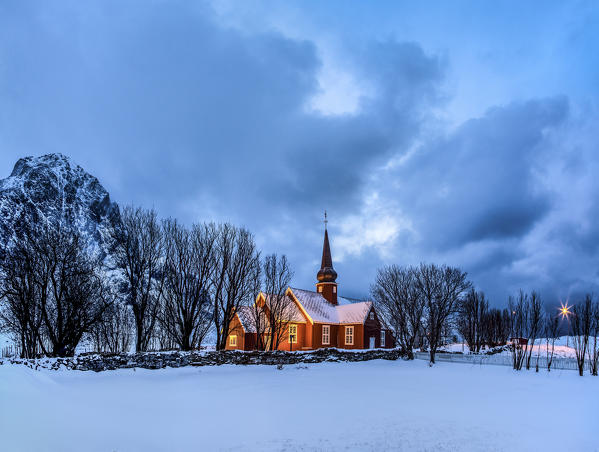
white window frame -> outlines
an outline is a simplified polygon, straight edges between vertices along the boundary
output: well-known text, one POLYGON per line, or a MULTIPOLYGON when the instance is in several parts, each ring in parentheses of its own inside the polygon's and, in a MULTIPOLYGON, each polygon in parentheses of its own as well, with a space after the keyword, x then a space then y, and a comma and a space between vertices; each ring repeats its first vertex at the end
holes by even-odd
POLYGON ((230 335, 229 338, 229 346, 234 347, 238 346, 237 345, 237 335, 230 335))
POLYGON ((290 324, 289 327, 289 335, 288 339, 290 344, 296 344, 298 339, 298 334, 297 325, 295 324, 290 324))
POLYGON ((371 320, 375 320, 375 315, 373 311, 372 310, 369 314, 370 321, 371 320))
POLYGON ((386 339, 386 334, 385 330, 381 330, 380 343, 380 347, 385 347, 386 339))
POLYGON ((346 326, 345 329, 345 345, 354 345, 354 326, 346 326))
POLYGON ((323 325, 322 328, 322 344, 325 345, 330 345, 330 325, 323 325), (325 332, 326 329, 326 334, 325 332))
POLYGON ((332 290, 333 288, 333 293, 337 293, 337 288, 334 284, 333 286, 332 290))
POLYGON ((318 286, 318 293, 323 293, 323 286, 321 285, 322 286, 318 286))

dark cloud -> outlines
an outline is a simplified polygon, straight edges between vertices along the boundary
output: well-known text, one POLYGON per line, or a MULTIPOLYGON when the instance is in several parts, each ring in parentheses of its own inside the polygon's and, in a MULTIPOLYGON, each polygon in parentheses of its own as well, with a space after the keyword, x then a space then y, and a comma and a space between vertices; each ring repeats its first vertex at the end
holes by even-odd
POLYGON ((325 208, 335 211, 338 218, 358 210, 365 180, 399 148, 407 147, 417 136, 427 106, 437 101, 435 94, 443 75, 443 62, 425 54, 417 44, 388 41, 370 43, 354 55, 352 62, 373 89, 370 95, 361 99, 361 108, 354 114, 329 116, 310 110, 309 101, 319 90, 317 76, 322 64, 313 43, 270 32, 248 34, 219 24, 209 8, 185 2, 133 2, 122 8, 120 2, 65 3, 6 6, 0 22, 0 59, 11 62, 2 72, 2 144, 17 154, 37 154, 58 151, 69 155, 100 178, 118 202, 154 206, 164 215, 174 215, 186 221, 228 219, 251 227, 271 251, 288 252, 312 280, 311 256, 300 250, 280 249, 285 242, 281 235, 304 241, 306 223, 315 231, 315 258, 320 246, 318 219, 325 208), (285 234, 273 232, 273 224, 285 229, 285 234), (278 244, 268 239, 278 235, 278 244))
MULTIPOLYGON (((560 91, 554 79, 545 92, 525 79, 527 96, 513 96, 495 108, 500 79, 524 73, 525 60, 504 36, 483 48, 487 34, 447 33, 448 45, 465 44, 458 61, 471 63, 460 68, 442 41, 437 52, 426 51, 418 39, 378 38, 379 32, 360 32, 338 47, 336 57, 355 82, 357 109, 343 114, 324 114, 310 106, 322 89, 320 76, 327 63, 319 38, 296 27, 292 38, 273 25, 233 26, 202 2, 127 1, 4 2, 0 4, 0 167, 6 176, 19 156, 64 152, 100 179, 117 202, 155 206, 163 216, 176 216, 184 221, 229 220, 250 227, 264 251, 288 254, 296 271, 296 285, 309 286, 313 282, 322 242, 321 210, 329 209, 332 246, 345 295, 364 296, 379 264, 430 261, 464 266, 478 286, 490 292, 498 304, 517 288, 544 290, 548 298, 560 298, 597 286, 599 229, 596 225, 597 163, 596 150, 596 112, 592 104, 581 114, 566 83, 560 91), (490 94, 479 92, 487 111, 448 127, 442 119, 453 77, 464 81, 469 95, 488 82, 490 94), (494 57, 483 58, 484 70, 463 57, 470 51, 494 57)), ((576 21, 580 33, 568 45, 589 41, 592 28, 576 21)), ((573 91, 580 97, 593 70, 588 72, 573 91)), ((586 44, 580 53, 569 52, 572 69, 588 49, 586 44)), ((445 32, 431 24, 429 36, 442 36, 445 32)), ((527 58, 541 58, 532 47, 526 49, 527 58)), ((364 13, 372 28, 382 22, 364 13)), ((495 31, 503 29, 499 19, 491 21, 495 31)), ((363 18, 348 26, 354 32, 363 18)), ((396 16, 404 22, 408 12, 396 16)), ((330 11, 322 17, 338 17, 330 11)))
POLYGON ((4 27, 2 56, 11 62, 3 78, 3 87, 20 87, 4 93, 5 129, 19 135, 18 144, 34 153, 57 149, 74 156, 102 153, 103 165, 94 159, 98 171, 116 168, 119 173, 120 196, 155 203, 179 215, 187 212, 173 211, 172 198, 180 195, 187 203, 200 194, 240 207, 253 205, 257 196, 269 196, 283 206, 295 203, 308 207, 317 197, 324 204, 338 203, 342 206, 359 191, 363 176, 371 164, 399 143, 408 143, 415 135, 413 113, 441 77, 437 60, 426 56, 417 45, 388 42, 370 47, 366 73, 372 76, 379 93, 370 101, 378 106, 396 100, 387 110, 396 112, 392 116, 373 107, 355 116, 327 117, 306 111, 306 104, 317 89, 316 74, 321 65, 312 42, 291 40, 273 32, 249 35, 216 24, 208 8, 197 9, 186 3, 132 2, 122 9, 115 3, 101 3, 91 5, 61 7, 39 3, 35 11, 25 6, 6 15, 4 20, 22 24, 18 27, 4 27))
POLYGON ((429 240, 427 245, 443 250, 482 240, 516 238, 524 236, 551 209, 551 194, 538 184, 536 172, 538 163, 543 161, 543 154, 547 152, 546 131, 560 126, 568 116, 568 104, 565 98, 552 98, 508 105, 491 109, 481 118, 468 121, 447 137, 421 147, 396 173, 405 211, 416 220, 417 227, 429 240))

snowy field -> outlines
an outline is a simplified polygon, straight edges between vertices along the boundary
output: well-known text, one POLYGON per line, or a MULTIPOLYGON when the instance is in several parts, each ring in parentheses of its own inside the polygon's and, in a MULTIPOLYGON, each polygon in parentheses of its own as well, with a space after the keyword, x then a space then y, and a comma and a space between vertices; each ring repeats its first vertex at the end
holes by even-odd
MULTIPOLYGON (((573 338, 564 336, 556 339, 553 352, 555 357, 562 358, 576 358, 575 350, 573 347, 573 338)), ((547 345, 546 338, 535 339, 535 344, 532 348, 532 355, 535 356, 540 353, 540 357, 546 357, 548 348, 551 352, 551 344, 547 345)), ((457 352, 468 353, 469 349, 467 345, 462 343, 453 343, 448 345, 440 347, 440 350, 451 352, 457 352)), ((506 355, 511 355, 511 352, 506 350, 500 353, 506 355)), ((481 351, 484 353, 484 349, 481 351)))
POLYGON ((153 370, 123 370, 94 373, 74 371, 35 371, 16 365, 0 365, 0 451, 129 451, 296 450, 515 451, 547 450, 564 451, 599 451, 599 377, 579 377, 572 371, 515 373, 508 367, 439 363, 430 369, 425 361, 371 361, 360 363, 325 363, 300 367, 291 365, 279 370, 272 366, 231 366, 153 370))

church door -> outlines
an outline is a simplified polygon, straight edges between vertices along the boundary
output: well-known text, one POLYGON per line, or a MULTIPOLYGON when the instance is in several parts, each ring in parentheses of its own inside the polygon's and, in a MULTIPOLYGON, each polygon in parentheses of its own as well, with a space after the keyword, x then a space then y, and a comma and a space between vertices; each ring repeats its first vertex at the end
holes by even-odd
POLYGON ((370 338, 370 343, 369 348, 371 349, 375 348, 375 338, 376 337, 372 336, 370 338))

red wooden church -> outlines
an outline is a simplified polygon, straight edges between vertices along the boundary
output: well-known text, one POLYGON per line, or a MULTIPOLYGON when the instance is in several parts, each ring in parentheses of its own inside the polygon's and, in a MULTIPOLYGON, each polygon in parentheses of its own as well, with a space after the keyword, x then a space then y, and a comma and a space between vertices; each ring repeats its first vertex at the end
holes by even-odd
MULTIPOLYGON (((371 301, 354 302, 338 295, 337 274, 333 267, 328 235, 325 227, 321 269, 317 273, 316 291, 311 291, 288 287, 284 296, 289 298, 290 309, 286 311, 289 318, 285 320, 287 330, 278 350, 312 350, 325 347, 334 347, 346 349, 392 348, 396 345, 390 331, 384 326, 371 301)), ((247 312, 253 307, 242 307, 236 314, 230 326, 226 349, 231 350, 254 350, 257 338, 256 328, 247 312)), ((267 306, 268 294, 260 293, 255 302, 257 306, 267 306)))

